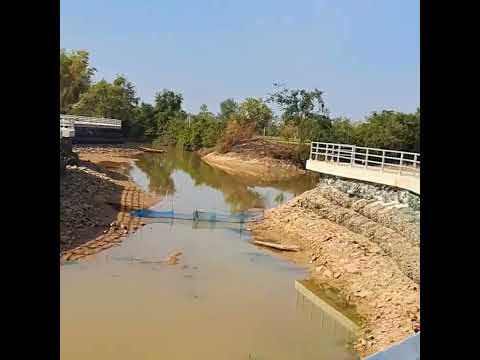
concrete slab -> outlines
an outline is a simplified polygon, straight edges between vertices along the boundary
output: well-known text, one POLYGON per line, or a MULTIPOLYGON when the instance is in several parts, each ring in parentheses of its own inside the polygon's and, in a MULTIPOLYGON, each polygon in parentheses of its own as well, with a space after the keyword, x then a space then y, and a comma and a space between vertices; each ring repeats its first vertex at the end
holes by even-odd
POLYGON ((306 168, 309 170, 330 175, 353 179, 369 182, 387 185, 404 189, 420 194, 420 178, 419 173, 414 174, 410 173, 401 174, 390 170, 384 170, 383 172, 378 168, 368 168, 356 165, 352 166, 347 163, 340 163, 315 160, 307 160, 306 168))
POLYGON ((408 337, 402 341, 398 343, 393 345, 389 348, 383 351, 364 358, 364 360, 420 360, 420 333, 416 334, 408 337))
POLYGON ((308 281, 295 280, 295 288, 300 294, 306 298, 312 303, 321 309, 323 313, 333 321, 341 326, 349 332, 354 333, 358 329, 358 325, 353 321, 340 312, 323 300, 312 291, 307 285, 308 281))

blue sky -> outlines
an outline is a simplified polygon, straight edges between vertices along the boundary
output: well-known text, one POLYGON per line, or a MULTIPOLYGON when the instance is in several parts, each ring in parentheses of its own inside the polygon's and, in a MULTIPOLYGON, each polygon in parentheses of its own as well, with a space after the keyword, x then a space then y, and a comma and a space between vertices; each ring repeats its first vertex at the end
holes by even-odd
POLYGON ((419 0, 301 0, 297 1, 271 0, 183 0, 172 1, 150 0, 125 1, 121 0, 61 0, 61 32, 60 47, 68 49, 88 49, 91 54, 91 63, 98 71, 95 79, 112 80, 116 74, 123 74, 134 83, 138 94, 144 102, 152 102, 155 92, 167 88, 181 92, 184 96, 185 110, 196 113, 203 102, 214 112, 219 111, 219 103, 230 96, 239 101, 246 97, 265 97, 271 90, 274 82, 285 83, 288 87, 312 89, 316 87, 325 92, 324 98, 333 116, 346 116, 356 120, 362 119, 372 111, 385 109, 412 112, 419 106, 420 89, 419 72, 419 0))

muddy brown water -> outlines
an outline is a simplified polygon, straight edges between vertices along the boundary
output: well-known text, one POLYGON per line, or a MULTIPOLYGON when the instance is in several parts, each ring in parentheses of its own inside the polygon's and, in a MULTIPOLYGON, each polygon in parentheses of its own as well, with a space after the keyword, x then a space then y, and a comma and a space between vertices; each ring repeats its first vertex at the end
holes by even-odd
MULTIPOLYGON (((295 281, 308 277, 305 270, 282 259, 270 251, 250 244, 248 231, 240 227, 195 227, 189 222, 174 221, 167 223, 149 223, 131 236, 118 247, 114 247, 85 260, 67 263, 61 267, 61 358, 65 360, 88 359, 92 360, 155 359, 277 359, 359 359, 350 349, 351 334, 339 331, 326 312, 301 296, 295 288, 295 281), (181 252, 176 265, 170 265, 160 262, 171 254, 181 252)), ((274 183, 248 183, 240 177, 233 177, 206 164, 195 154, 171 148, 167 154, 144 154, 135 161, 130 173, 136 182, 146 189, 162 194, 165 198, 152 209, 187 212, 196 209, 225 212, 275 206, 314 186, 316 179, 305 176, 274 183)))

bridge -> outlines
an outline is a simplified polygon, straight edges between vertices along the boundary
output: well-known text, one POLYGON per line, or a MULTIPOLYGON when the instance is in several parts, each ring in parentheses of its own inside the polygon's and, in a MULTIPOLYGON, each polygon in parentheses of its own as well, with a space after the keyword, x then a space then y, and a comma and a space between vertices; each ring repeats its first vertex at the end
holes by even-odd
POLYGON ((397 151, 384 149, 361 147, 353 145, 318 142, 311 142, 310 156, 306 163, 306 169, 330 175, 370 182, 392 186, 408 190, 420 195, 420 154, 418 153, 397 151))
POLYGON ((91 117, 72 115, 66 115, 60 114, 60 138, 70 138, 74 142, 93 142, 123 142, 122 125, 122 121, 116 119, 91 117))

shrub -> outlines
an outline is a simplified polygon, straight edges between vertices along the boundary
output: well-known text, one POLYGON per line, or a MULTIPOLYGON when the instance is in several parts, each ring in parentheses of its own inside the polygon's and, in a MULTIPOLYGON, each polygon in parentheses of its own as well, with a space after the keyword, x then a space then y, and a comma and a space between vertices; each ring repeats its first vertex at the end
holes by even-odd
POLYGON ((177 143, 182 145, 186 150, 197 150, 203 148, 209 148, 215 146, 222 132, 222 124, 215 119, 214 117, 207 114, 201 114, 192 117, 189 125, 187 124, 178 132, 177 139, 177 143))
POLYGON ((227 124, 226 128, 222 137, 219 141, 217 145, 217 150, 221 153, 225 153, 231 150, 233 146, 247 139, 250 139, 253 135, 255 130, 256 124, 253 122, 241 124, 236 118, 230 120, 227 124))
POLYGON ((291 124, 287 124, 283 126, 280 131, 280 136, 286 140, 288 141, 294 138, 297 132, 297 127, 291 124))

